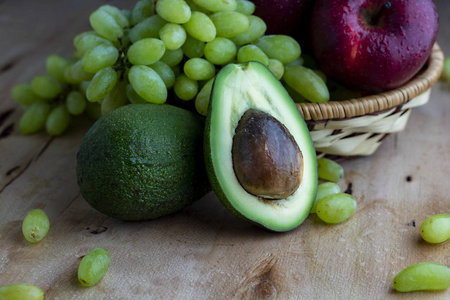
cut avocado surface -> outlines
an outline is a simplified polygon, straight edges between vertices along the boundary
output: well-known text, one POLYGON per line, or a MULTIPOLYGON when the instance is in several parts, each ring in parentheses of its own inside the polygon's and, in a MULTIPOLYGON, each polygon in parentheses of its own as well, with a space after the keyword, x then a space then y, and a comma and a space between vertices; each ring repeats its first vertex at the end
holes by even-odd
POLYGON ((312 206, 317 188, 317 164, 315 150, 308 129, 295 104, 282 85, 264 65, 256 62, 249 62, 241 64, 229 64, 220 71, 216 77, 213 88, 205 128, 205 157, 208 176, 214 191, 221 202, 234 214, 270 230, 277 231, 287 231, 297 227, 306 219, 312 206))

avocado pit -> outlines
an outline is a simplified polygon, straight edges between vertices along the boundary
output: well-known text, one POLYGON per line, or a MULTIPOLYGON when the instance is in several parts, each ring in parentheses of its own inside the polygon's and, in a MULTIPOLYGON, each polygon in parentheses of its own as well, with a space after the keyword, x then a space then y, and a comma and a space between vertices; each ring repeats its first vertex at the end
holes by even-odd
POLYGON ((239 182, 244 189, 249 193, 264 199, 275 200, 284 199, 294 193, 299 187, 302 180, 303 168, 303 161, 302 154, 294 138, 286 127, 278 120, 269 114, 257 109, 249 109, 242 116, 237 125, 233 139, 232 150, 233 169, 239 182))

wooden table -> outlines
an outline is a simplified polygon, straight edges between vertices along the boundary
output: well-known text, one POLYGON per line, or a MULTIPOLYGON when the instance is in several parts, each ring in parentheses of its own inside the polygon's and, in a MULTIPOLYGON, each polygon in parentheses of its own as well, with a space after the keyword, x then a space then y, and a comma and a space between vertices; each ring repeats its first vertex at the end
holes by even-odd
MULTIPOLYGON (((257 299, 450 299, 450 290, 439 292, 396 293, 392 287, 392 279, 403 267, 428 260, 450 266, 450 244, 430 245, 421 240, 419 227, 422 221, 431 214, 450 212, 450 186, 449 181, 450 159, 450 84, 439 83, 434 86, 429 104, 413 110, 405 131, 388 137, 374 155, 344 161, 345 178, 339 183, 344 190, 350 185, 359 205, 353 217, 343 224, 331 226, 325 224, 312 215, 297 229, 281 234, 267 232, 231 215, 211 193, 182 212, 153 221, 143 222, 124 222, 104 216, 90 207, 81 197, 76 181, 76 154, 83 136, 92 123, 86 119, 75 120, 66 135, 54 139, 43 132, 25 137, 18 132, 18 122, 22 110, 8 95, 14 84, 30 81, 32 77, 43 74, 46 55, 54 53, 69 57, 73 50, 72 39, 78 32, 89 30, 88 15, 104 2, 129 9, 135 1, 78 1, 62 0, 30 1, 2 0, 0 4, 0 90, 2 95, 0 108, 0 285, 24 282, 35 284, 44 290, 48 299, 257 299), (84 288, 77 282, 77 268, 82 256, 95 247, 106 247, 111 253, 111 267, 101 282, 94 287, 84 288), (28 211, 35 208, 46 210, 51 222, 51 230, 41 243, 31 244, 24 239, 21 232, 21 222, 28 211)), ((450 56, 450 1, 436 1, 441 17, 441 28, 438 41, 445 53, 450 56)))

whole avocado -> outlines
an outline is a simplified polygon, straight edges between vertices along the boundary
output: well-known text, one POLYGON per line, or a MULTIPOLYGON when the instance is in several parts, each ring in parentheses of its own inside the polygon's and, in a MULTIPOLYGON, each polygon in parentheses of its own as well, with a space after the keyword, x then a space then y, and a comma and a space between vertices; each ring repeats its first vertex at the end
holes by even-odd
POLYGON ((202 144, 204 127, 204 120, 192 112, 166 104, 130 104, 117 109, 103 116, 96 121, 84 137, 77 156, 77 181, 83 198, 94 208, 106 215, 123 220, 133 221, 155 219, 178 211, 204 196, 210 189, 204 165, 202 144))

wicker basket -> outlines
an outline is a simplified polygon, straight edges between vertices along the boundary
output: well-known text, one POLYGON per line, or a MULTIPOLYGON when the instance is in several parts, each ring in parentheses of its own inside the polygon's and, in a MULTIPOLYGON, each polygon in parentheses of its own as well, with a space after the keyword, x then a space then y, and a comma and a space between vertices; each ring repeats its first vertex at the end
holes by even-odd
POLYGON ((384 93, 343 101, 332 101, 324 103, 300 103, 296 105, 308 125, 318 157, 327 155, 336 156, 353 156, 372 155, 381 144, 384 138, 391 133, 402 131, 405 127, 412 108, 423 105, 429 101, 431 88, 437 81, 442 71, 444 56, 439 46, 435 43, 430 57, 423 70, 404 86, 384 93))

